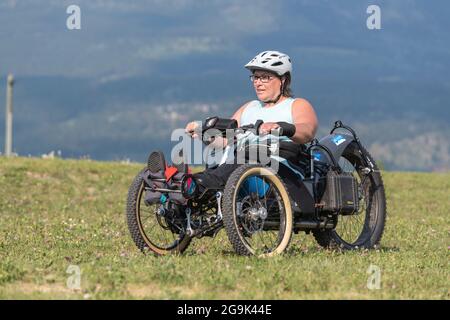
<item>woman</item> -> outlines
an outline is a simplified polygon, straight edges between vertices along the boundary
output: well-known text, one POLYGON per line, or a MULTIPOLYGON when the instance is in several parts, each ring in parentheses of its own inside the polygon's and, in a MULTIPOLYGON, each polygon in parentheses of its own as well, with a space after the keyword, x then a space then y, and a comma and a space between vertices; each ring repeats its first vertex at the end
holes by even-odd
MULTIPOLYGON (((239 126, 244 125, 253 124, 259 119, 264 121, 259 130, 260 134, 267 134, 272 130, 282 126, 289 128, 294 132, 290 138, 295 142, 302 144, 308 143, 314 138, 318 124, 317 118, 314 109, 308 101, 302 98, 293 99, 290 87, 291 82, 292 64, 289 56, 277 51, 263 51, 244 66, 252 72, 250 78, 253 84, 258 100, 254 100, 246 103, 239 108, 234 114, 232 118, 238 121, 239 126)), ((199 137, 195 132, 199 125, 198 122, 191 122, 185 128, 186 132, 194 138, 199 137)))
MULTIPOLYGON (((318 125, 317 117, 313 108, 309 102, 302 98, 293 98, 290 86, 291 82, 292 64, 288 55, 277 51, 263 51, 256 56, 244 66, 251 71, 250 79, 252 82, 258 99, 246 103, 237 110, 231 118, 237 120, 239 126, 251 124, 255 124, 257 120, 264 120, 263 124, 259 126, 259 134, 264 135, 277 128, 282 127, 284 135, 294 142, 300 144, 308 143, 314 138, 318 125)), ((223 164, 217 167, 212 168, 195 175, 200 185, 219 187, 226 185, 226 179, 237 166, 234 164, 223 164)), ((198 138, 197 130, 199 126, 199 122, 190 122, 184 130, 193 138, 198 138)))

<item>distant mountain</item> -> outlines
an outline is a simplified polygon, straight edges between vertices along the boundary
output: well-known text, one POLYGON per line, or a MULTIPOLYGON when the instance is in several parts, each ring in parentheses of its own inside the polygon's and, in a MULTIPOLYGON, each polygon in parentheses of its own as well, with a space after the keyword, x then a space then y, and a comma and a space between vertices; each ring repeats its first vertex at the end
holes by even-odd
MULTIPOLYGON (((54 150, 61 150, 63 157, 77 157, 88 156, 97 159, 112 160, 129 159, 143 162, 150 150, 157 148, 169 153, 176 142, 170 142, 170 133, 177 128, 183 128, 188 121, 201 120, 210 115, 229 116, 243 103, 254 98, 252 91, 245 78, 233 80, 230 75, 218 76, 202 76, 190 81, 178 78, 171 79, 135 78, 100 84, 88 79, 72 79, 48 77, 19 78, 16 86, 14 122, 14 149, 21 155, 38 155, 54 150), (207 91, 202 96, 206 84, 210 84, 207 91)), ((431 88, 418 83, 407 85, 403 83, 355 82, 351 80, 333 81, 329 79, 322 82, 315 79, 294 84, 298 91, 313 104, 318 114, 320 125, 318 136, 326 135, 335 120, 341 120, 355 128, 376 159, 380 161, 386 169, 399 170, 450 170, 450 130, 447 124, 450 120, 445 101, 450 101, 450 91, 443 86, 431 88), (427 103, 427 93, 434 90, 434 98, 427 103)), ((4 132, 4 120, 0 114, 0 132, 4 132)))

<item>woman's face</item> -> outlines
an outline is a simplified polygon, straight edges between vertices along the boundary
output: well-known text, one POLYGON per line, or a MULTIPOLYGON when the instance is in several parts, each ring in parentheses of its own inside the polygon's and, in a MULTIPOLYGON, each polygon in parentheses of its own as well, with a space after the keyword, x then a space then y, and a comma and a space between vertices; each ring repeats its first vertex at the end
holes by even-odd
POLYGON ((255 90, 257 96, 259 100, 264 102, 274 100, 279 96, 281 89, 281 79, 274 74, 266 71, 260 70, 256 70, 253 74, 253 83, 255 90))

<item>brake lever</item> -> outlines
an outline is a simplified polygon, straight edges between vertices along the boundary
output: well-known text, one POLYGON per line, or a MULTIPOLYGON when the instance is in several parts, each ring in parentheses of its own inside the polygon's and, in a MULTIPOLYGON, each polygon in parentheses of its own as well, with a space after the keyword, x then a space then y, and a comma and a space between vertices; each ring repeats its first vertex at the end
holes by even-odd
POLYGON ((277 127, 279 128, 276 128, 272 130, 271 131, 270 133, 274 135, 279 137, 282 136, 283 136, 283 128, 281 127, 277 127), (271 133, 273 132, 276 134, 271 133))

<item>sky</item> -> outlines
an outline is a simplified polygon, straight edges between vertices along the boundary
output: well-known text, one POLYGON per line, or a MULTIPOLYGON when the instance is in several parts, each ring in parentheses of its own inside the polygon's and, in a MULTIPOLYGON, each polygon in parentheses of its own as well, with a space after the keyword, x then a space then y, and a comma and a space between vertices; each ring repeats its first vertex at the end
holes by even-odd
POLYGON ((293 56, 294 66, 307 65, 316 58, 321 61, 323 69, 330 68, 337 69, 350 67, 358 72, 358 67, 374 68, 378 64, 382 63, 393 68, 390 73, 383 69, 379 76, 380 81, 394 81, 418 75, 431 81, 437 76, 443 79, 449 66, 447 61, 450 40, 448 16, 450 4, 444 1, 384 1, 269 1, 265 0, 251 1, 233 0, 227 1, 207 0, 136 0, 127 2, 115 0, 3 0, 0 5, 0 18, 2 22, 0 56, 2 60, 0 72, 13 71, 20 76, 55 75, 69 77, 93 77, 102 82, 163 71, 168 64, 181 68, 192 59, 198 63, 197 58, 205 59, 204 65, 198 65, 200 72, 219 72, 230 65, 237 69, 258 52, 270 48, 278 49, 293 56), (368 30, 366 24, 369 15, 366 11, 369 4, 376 4, 381 8, 382 30, 368 30), (68 30, 66 26, 67 15, 66 10, 70 4, 77 4, 81 10, 81 30, 68 30), (380 54, 387 51, 390 55, 380 54))
MULTIPOLYGON (((413 0, 379 1, 350 0, 346 1, 306 0, 291 1, 145 0, 120 1, 116 0, 0 0, 0 77, 4 79, 9 72, 15 74, 15 149, 17 153, 35 155, 59 148, 65 155, 76 157, 86 154, 99 159, 131 158, 140 161, 144 158, 143 144, 147 150, 170 136, 170 131, 195 117, 205 117, 216 111, 222 116, 229 115, 243 103, 255 98, 244 65, 259 52, 266 50, 278 50, 289 54, 293 62, 293 93, 310 100, 318 113, 322 132, 326 131, 335 117, 343 118, 361 129, 370 146, 385 145, 388 130, 390 136, 398 136, 395 142, 418 139, 420 134, 437 135, 447 149, 450 91, 450 2, 413 0), (81 30, 67 29, 67 7, 77 5, 81 12, 81 30), (381 13, 381 30, 368 30, 366 22, 370 15, 367 11, 369 5, 378 5, 381 13), (391 124, 382 135, 375 130, 391 124), (401 135, 392 128, 392 123, 400 128, 401 135)), ((438 167, 450 165, 448 154, 438 161, 438 167)), ((4 131, 4 115, 0 111, 0 140, 4 131)), ((0 85, 0 106, 5 102, 5 90, 0 85)), ((430 165, 421 164, 411 168, 430 170, 430 165)))

